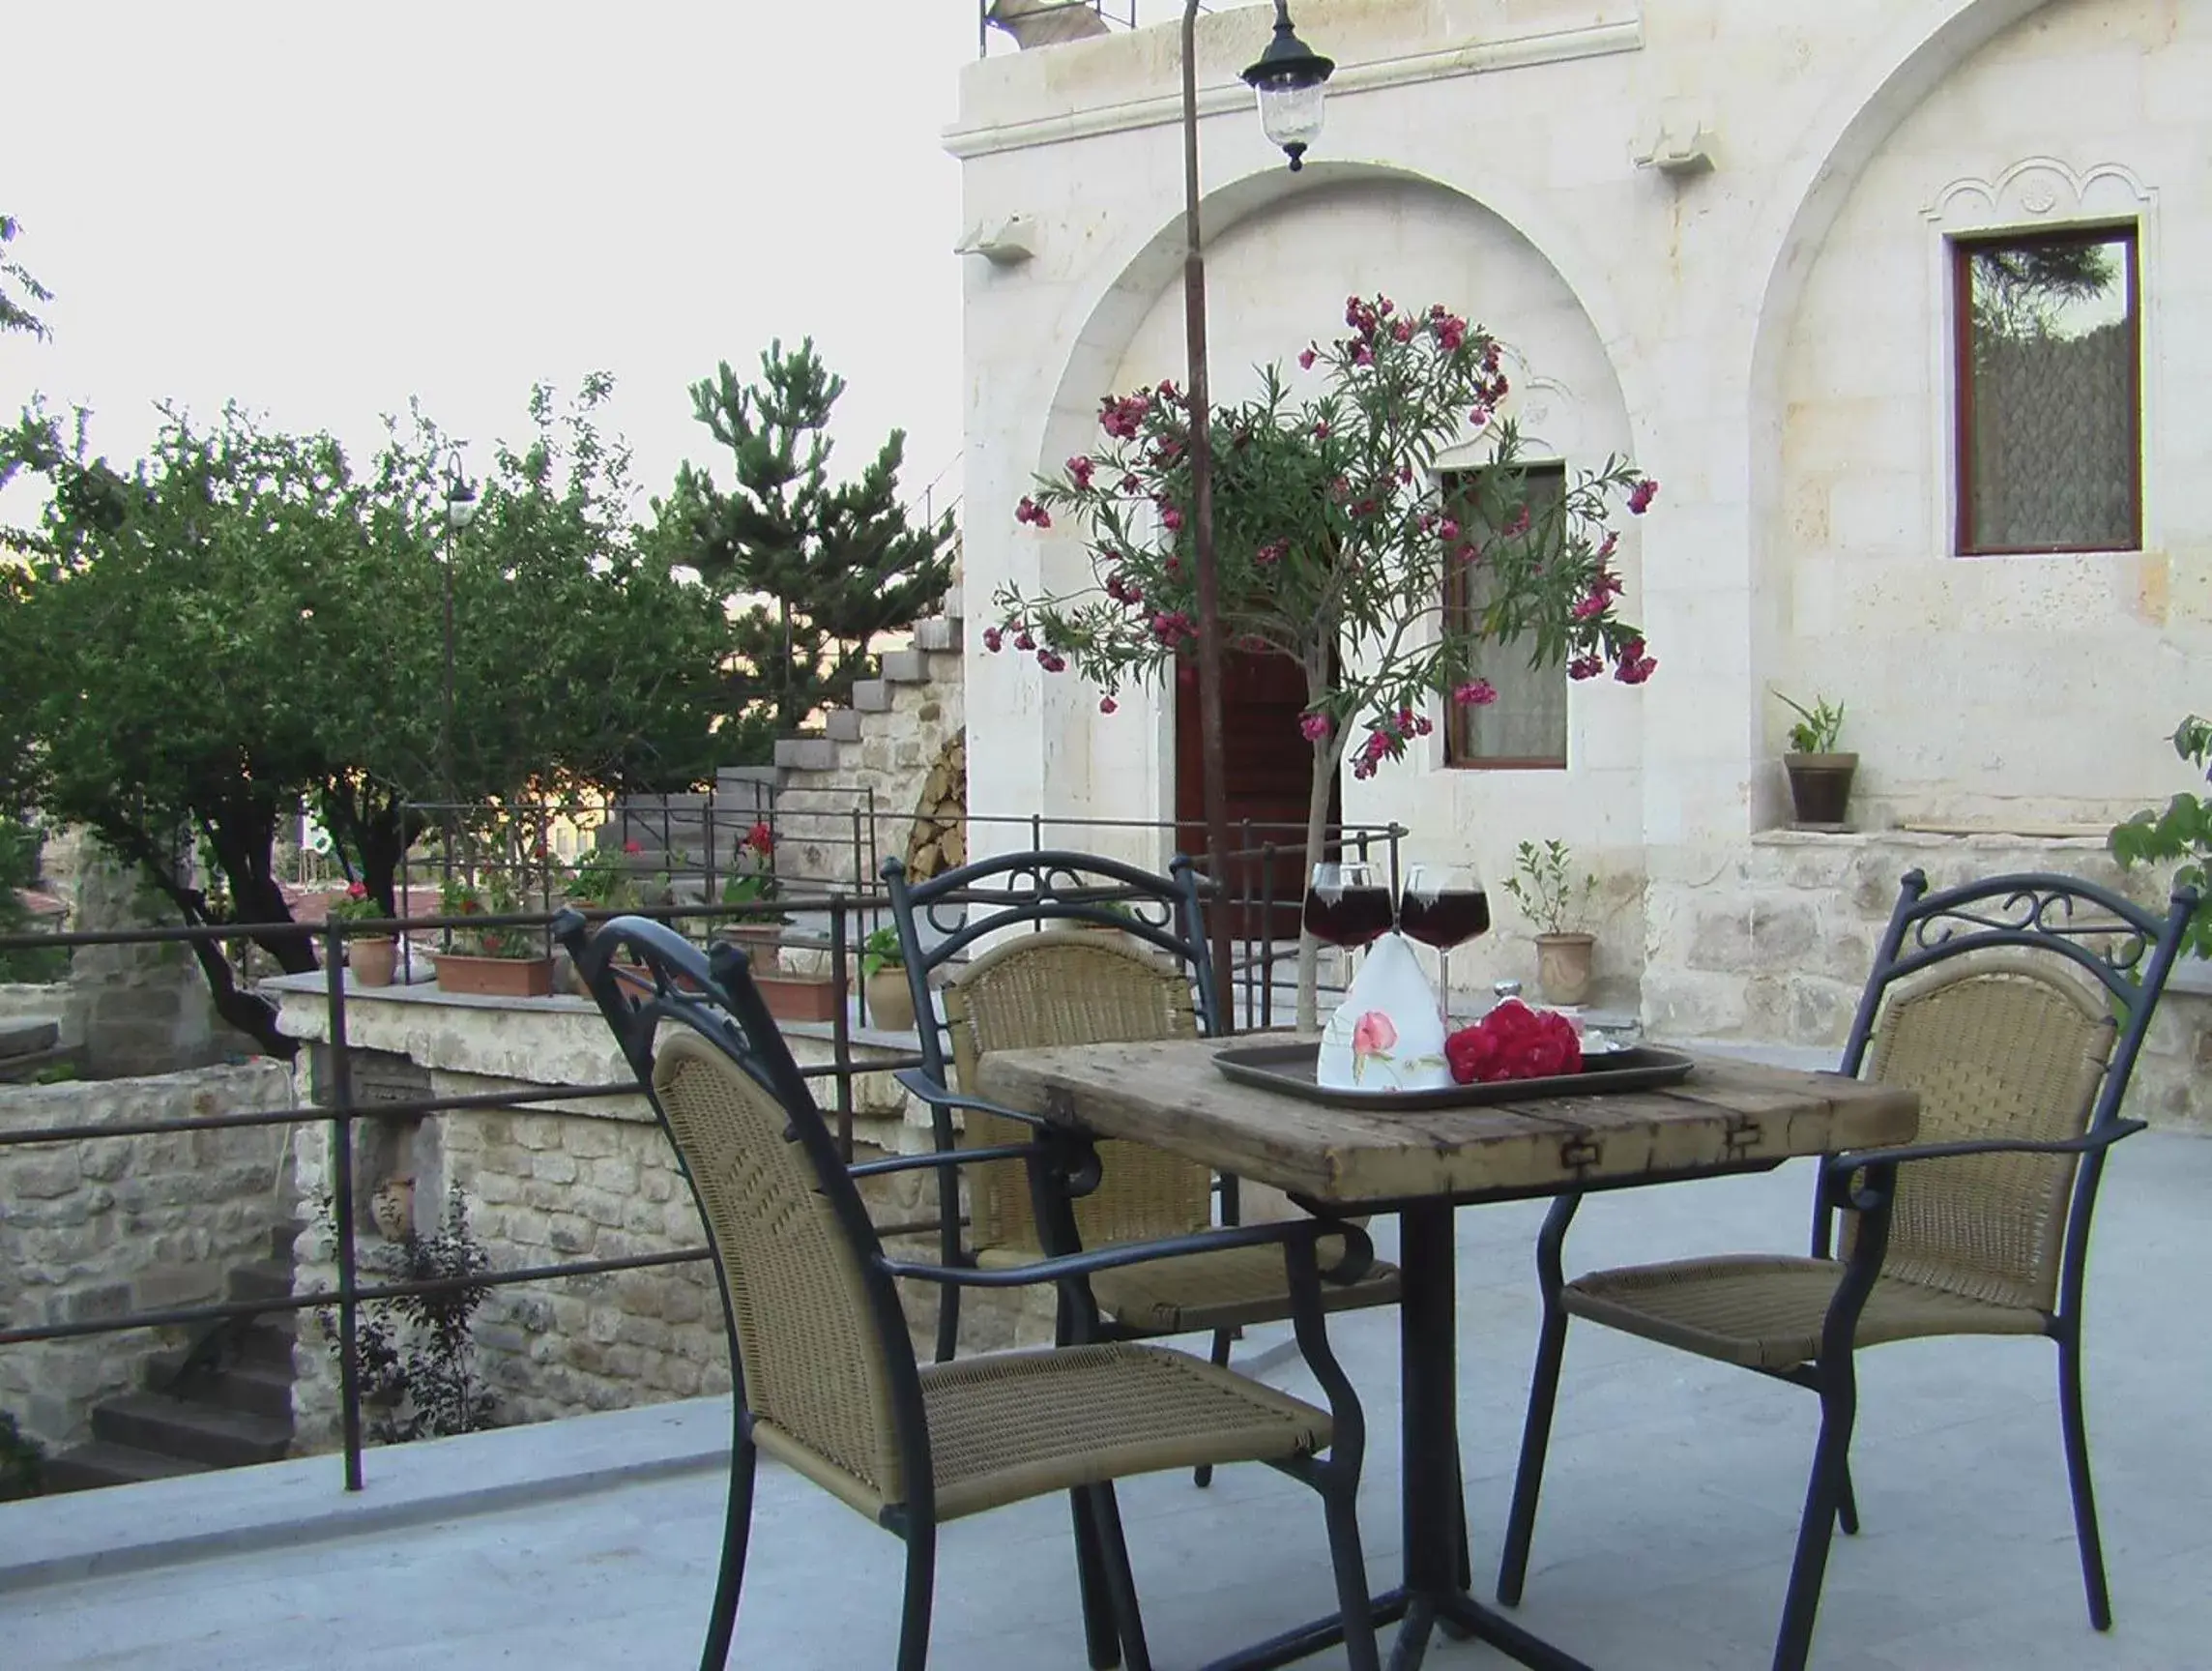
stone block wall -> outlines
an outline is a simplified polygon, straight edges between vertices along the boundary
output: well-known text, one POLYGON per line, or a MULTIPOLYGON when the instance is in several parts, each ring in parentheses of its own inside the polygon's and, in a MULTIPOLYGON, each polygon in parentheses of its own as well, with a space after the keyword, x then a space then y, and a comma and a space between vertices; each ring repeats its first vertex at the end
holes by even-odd
MULTIPOLYGON (((293 1196, 283 1171, 285 1128, 265 1127, 0 1149, 0 1321, 18 1327, 75 1322, 220 1300, 230 1269, 269 1257, 272 1229, 288 1218, 293 1196)), ((0 1125, 12 1129, 132 1123, 286 1107, 292 1100, 292 1075, 285 1065, 267 1061, 153 1077, 15 1087, 0 1091, 0 1125)), ((89 1410, 102 1398, 139 1387, 150 1361, 189 1339, 193 1330, 154 1330, 0 1348, 0 1407, 15 1411, 29 1433, 54 1448, 85 1439, 89 1410)))
MULTIPOLYGON (((641 1099, 601 1099, 560 1105, 558 1088, 613 1082, 623 1070, 596 1009, 567 997, 510 1004, 393 992, 359 995, 349 1008, 350 1034, 372 1063, 412 1052, 440 1098, 547 1084, 549 1108, 457 1112, 418 1120, 366 1116, 356 1138, 356 1187, 365 1204, 356 1222, 365 1250, 381 1239, 365 1201, 399 1176, 417 1228, 431 1231, 456 1187, 494 1270, 665 1253, 703 1245, 699 1220, 670 1147, 641 1099)), ((696 1264, 520 1284, 492 1291, 475 1324, 479 1370, 497 1396, 499 1424, 534 1422, 727 1390, 728 1357, 718 1293, 710 1268, 696 1264)), ((311 1203, 329 1182, 327 1128, 301 1130, 293 1180, 306 1230, 297 1243, 296 1292, 335 1285, 335 1244, 311 1203)), ((334 1448, 339 1431, 338 1376, 326 1336, 308 1320, 295 1350, 297 1444, 303 1451, 334 1448)), ((929 1141, 888 1071, 855 1077, 856 1160, 914 1151, 929 1141)), ((966 1350, 1050 1339, 1050 1296, 965 1301, 962 1332, 966 1350)), ((885 1228, 935 1219, 935 1187, 920 1174, 896 1174, 865 1186, 873 1221, 885 1228)), ((907 1303, 917 1344, 926 1350, 936 1320, 935 1293, 917 1286, 907 1303)), ((829 1041, 793 1027, 788 1039, 802 1066, 830 1061, 829 1041)), ((310 994, 305 1004, 286 1004, 285 1027, 313 1033, 323 1018, 310 994)), ((886 1238, 905 1257, 934 1258, 933 1235, 886 1238)), ((828 1080, 815 1085, 821 1101, 833 1107, 834 1090, 828 1080)))
MULTIPOLYGON (((2097 838, 1883 832, 1848 835, 1763 833, 1730 857, 1690 867, 1656 860, 1647 894, 1646 962, 1642 1000, 1644 1025, 1654 1035, 1674 1039, 1745 1041, 1841 1049, 1905 872, 1921 867, 1937 890, 1994 874, 2042 870, 2085 878, 2155 906, 2167 898, 2164 873, 2120 870, 2097 838)), ((2212 1129, 2212 997, 2191 989, 2193 976, 2179 973, 2162 1003, 2131 1090, 2131 1110, 2159 1124, 2212 1129)))

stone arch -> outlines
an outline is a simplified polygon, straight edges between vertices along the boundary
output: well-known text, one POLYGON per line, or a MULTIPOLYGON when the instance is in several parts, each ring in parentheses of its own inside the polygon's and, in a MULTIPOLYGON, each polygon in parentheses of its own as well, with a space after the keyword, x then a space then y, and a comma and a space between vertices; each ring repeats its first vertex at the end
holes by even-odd
MULTIPOLYGON (((1626 314, 1594 250, 1566 223, 1547 223, 1541 209, 1541 181, 1522 181, 1503 176, 1477 189, 1469 182, 1394 163, 1316 160, 1295 175, 1278 165, 1230 182, 1205 194, 1201 213, 1208 245, 1240 225, 1303 198, 1356 185, 1387 182, 1426 186, 1494 215, 1552 267, 1588 318, 1602 344, 1622 339, 1628 333, 1626 314)), ((1182 216, 1179 210, 1104 267, 1113 275, 1099 294, 1079 296, 1069 310, 1082 319, 1038 441, 1035 467, 1040 474, 1091 443, 1095 426, 1095 404, 1142 324, 1167 289, 1179 281, 1184 255, 1182 216)), ((1616 362, 1613 369, 1625 405, 1635 410, 1616 362)))

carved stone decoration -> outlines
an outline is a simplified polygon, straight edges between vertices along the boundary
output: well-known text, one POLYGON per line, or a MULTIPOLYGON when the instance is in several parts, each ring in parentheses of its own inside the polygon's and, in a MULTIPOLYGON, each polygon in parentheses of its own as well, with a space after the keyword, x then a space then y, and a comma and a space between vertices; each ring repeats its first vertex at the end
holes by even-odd
POLYGON ((2100 163, 2081 171, 2056 157, 2031 157, 2015 162, 1991 179, 1965 176, 1944 186, 1925 212, 1927 220, 1946 236, 2003 228, 2031 220, 2053 218, 2068 220, 2142 219, 2156 202, 2156 193, 2121 163, 2100 163))

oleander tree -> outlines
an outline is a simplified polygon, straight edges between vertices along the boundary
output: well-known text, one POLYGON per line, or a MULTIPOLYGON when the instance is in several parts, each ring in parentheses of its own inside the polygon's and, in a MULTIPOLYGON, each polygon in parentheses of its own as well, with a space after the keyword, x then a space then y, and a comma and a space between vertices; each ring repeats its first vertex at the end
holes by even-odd
POLYGON ((44 339, 49 331, 34 308, 52 300, 52 294, 20 263, 4 249, 20 234, 20 223, 12 217, 0 214, 0 334, 15 332, 44 339))
MULTIPOLYGON (((1324 851, 1331 789, 1346 762, 1364 779, 1434 730, 1443 704, 1488 705, 1502 658, 1641 686, 1658 665, 1638 629, 1620 616, 1615 511, 1644 514, 1659 487, 1622 458, 1575 474, 1556 501, 1538 506, 1528 492, 1518 426, 1498 413, 1510 389, 1498 340, 1443 306, 1404 312, 1385 295, 1347 300, 1344 334, 1297 355, 1313 392, 1295 396, 1281 366, 1264 367, 1259 395, 1211 413, 1215 558, 1223 643, 1235 652, 1289 659, 1303 670, 1307 698, 1300 723, 1313 759, 1305 842, 1309 865, 1324 851), (1440 478, 1436 458, 1471 436, 1489 441, 1484 467, 1440 478)), ((1047 531, 1061 514, 1080 523, 1091 572, 1088 585, 1066 594, 1002 587, 985 646, 1032 655, 1047 673, 1069 672, 1099 687, 1101 712, 1114 713, 1124 687, 1162 681, 1198 646, 1187 399, 1166 382, 1101 402, 1102 445, 1038 483, 1013 513, 1020 523, 1047 531)), ((1299 956, 1299 1019, 1315 1020, 1315 946, 1306 936, 1299 956)))

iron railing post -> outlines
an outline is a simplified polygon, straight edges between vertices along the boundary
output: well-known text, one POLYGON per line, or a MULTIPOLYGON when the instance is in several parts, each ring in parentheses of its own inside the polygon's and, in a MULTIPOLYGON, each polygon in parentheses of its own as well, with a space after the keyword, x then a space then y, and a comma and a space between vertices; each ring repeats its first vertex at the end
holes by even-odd
POLYGON ((343 962, 344 923, 327 923, 324 948, 329 1039, 327 1044, 334 1105, 331 1120, 331 1162, 333 1201, 337 1241, 341 1413, 345 1489, 355 1493, 364 1490, 358 1338, 359 1314, 351 1133, 354 1100, 347 1025, 345 976, 343 962))
POLYGON ((853 1163, 854 1127, 853 1080, 850 1050, 850 1019, 846 997, 849 982, 846 901, 840 894, 830 897, 830 949, 831 974, 834 995, 832 1029, 833 1061, 835 1065, 837 1146, 840 1158, 847 1166, 853 1163))

